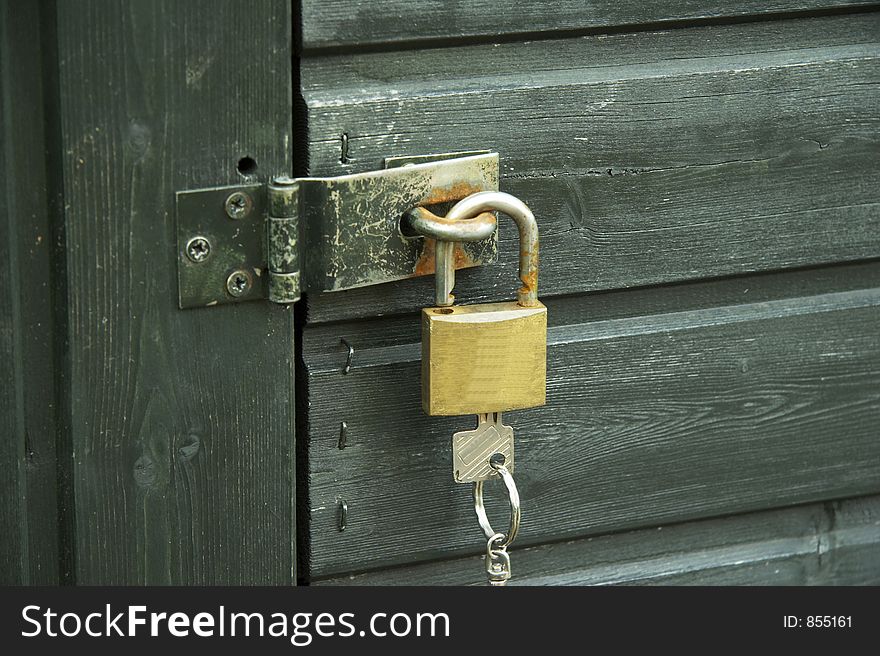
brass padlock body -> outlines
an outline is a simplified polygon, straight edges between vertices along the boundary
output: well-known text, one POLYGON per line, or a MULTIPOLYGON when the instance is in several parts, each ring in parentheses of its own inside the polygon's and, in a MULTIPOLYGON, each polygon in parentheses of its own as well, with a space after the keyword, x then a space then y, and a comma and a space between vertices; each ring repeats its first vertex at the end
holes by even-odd
POLYGON ((502 412, 545 405, 546 399, 547 308, 538 302, 532 307, 523 307, 515 301, 498 303, 426 308, 422 310, 422 405, 426 414, 433 416, 476 414, 488 412, 502 412))

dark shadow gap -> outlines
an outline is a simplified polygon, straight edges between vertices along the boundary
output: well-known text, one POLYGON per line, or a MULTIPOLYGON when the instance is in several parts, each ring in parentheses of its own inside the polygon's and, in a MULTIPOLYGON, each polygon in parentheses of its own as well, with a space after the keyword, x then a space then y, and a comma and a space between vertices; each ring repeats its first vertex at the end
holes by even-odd
POLYGON ((56 450, 58 502, 59 567, 60 584, 65 585, 76 585, 76 527, 73 447, 71 429, 72 420, 70 378, 70 360, 67 335, 69 331, 63 164, 61 145, 62 141, 57 12, 56 0, 42 0, 40 7, 40 43, 43 60, 42 77, 44 106, 47 195, 52 244, 52 257, 51 288, 54 326, 53 335, 53 360, 55 364, 54 395, 56 402, 56 450))
MULTIPOLYGON (((308 456, 310 439, 308 410, 309 406, 308 375, 303 357, 303 343, 304 328, 307 322, 307 298, 305 294, 294 306, 294 335, 295 353, 294 357, 295 413, 295 482, 296 568, 298 585, 308 585, 310 581, 310 536, 309 465, 308 456)), ((292 74, 292 124, 293 132, 292 145, 293 177, 301 177, 309 175, 308 110, 302 92, 299 51, 301 42, 301 9, 299 0, 292 3, 292 23, 293 43, 291 68, 292 74)))

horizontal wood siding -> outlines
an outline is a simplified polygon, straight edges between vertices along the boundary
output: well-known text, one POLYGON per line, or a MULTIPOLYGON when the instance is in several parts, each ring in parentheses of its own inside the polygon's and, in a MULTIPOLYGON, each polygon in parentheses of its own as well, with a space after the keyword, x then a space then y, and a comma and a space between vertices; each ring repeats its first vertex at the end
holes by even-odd
MULTIPOLYGON (((880 237, 880 14, 867 4, 842 2, 517 3, 506 12, 485 3, 316 3, 302 3, 302 81, 309 174, 329 176, 380 168, 384 157, 491 148, 501 154, 501 188, 520 197, 533 208, 541 230, 540 293, 549 309, 548 405, 505 415, 517 432, 517 477, 525 513, 515 564, 518 583, 853 583, 878 581, 878 496, 880 489, 880 237)), ((481 543, 469 487, 452 483, 450 436, 473 422, 468 418, 428 418, 419 410, 419 308, 430 302, 434 280, 429 277, 337 293, 309 294, 301 352, 308 389, 308 576, 319 583, 477 583, 481 543), (345 339, 355 350, 347 373, 345 339), (345 531, 339 527, 341 505, 347 508, 345 531)), ((455 295, 464 304, 513 298, 518 245, 512 224, 501 222, 499 264, 459 272, 455 295)), ((507 516, 500 494, 489 499, 491 517, 507 516)))
MULTIPOLYGON (((513 550, 512 558, 515 575, 509 585, 880 585, 880 497, 872 496, 681 524, 665 525, 637 531, 513 550)), ((472 557, 383 570, 317 581, 317 585, 484 585, 481 555, 472 557)))
POLYGON ((467 0, 455 2, 439 2, 435 0, 382 0, 354 3, 349 0, 302 0, 302 41, 304 49, 329 48, 347 48, 428 40, 466 40, 470 37, 500 38, 509 35, 636 26, 650 23, 739 18, 810 11, 842 9, 871 5, 868 0, 690 0, 666 0, 646 2, 637 0, 556 0, 545 2, 517 0, 500 4, 491 0, 467 0))
MULTIPOLYGON (((541 290, 543 296, 638 286, 868 258, 880 255, 880 15, 873 14, 546 41, 306 59, 303 64, 303 83, 309 118, 309 154, 312 174, 331 175, 379 167, 384 156, 486 148, 498 150, 502 164, 502 189, 525 199, 538 217, 542 237, 541 290), (349 163, 340 162, 341 134, 347 134, 349 163)), ((309 298, 309 319, 319 321, 413 310, 428 301, 433 280, 428 278, 309 298)), ((512 295, 517 245, 512 224, 502 223, 500 265, 461 274, 458 297, 472 303, 512 295)))
MULTIPOLYGON (((815 271, 622 294, 615 300, 580 296, 546 301, 554 323, 549 330, 547 407, 506 414, 517 433, 517 478, 526 519, 518 543, 528 544, 662 523, 880 491, 878 426, 880 422, 880 288, 861 285, 878 283, 879 266, 840 268, 817 278, 815 271), (786 296, 800 285, 814 289, 809 296, 786 296), (639 303, 653 293, 655 302, 639 303)), ((470 425, 469 418, 428 418, 419 411, 419 348, 415 317, 400 320, 400 333, 387 321, 319 326, 304 335, 310 394, 311 573, 317 576, 480 550, 469 487, 452 483, 450 435, 470 425), (341 336, 356 347, 350 374, 342 374, 341 336), (337 531, 337 502, 342 498, 348 505, 347 528, 337 531), (340 425, 347 424, 347 447, 338 449, 340 425)))

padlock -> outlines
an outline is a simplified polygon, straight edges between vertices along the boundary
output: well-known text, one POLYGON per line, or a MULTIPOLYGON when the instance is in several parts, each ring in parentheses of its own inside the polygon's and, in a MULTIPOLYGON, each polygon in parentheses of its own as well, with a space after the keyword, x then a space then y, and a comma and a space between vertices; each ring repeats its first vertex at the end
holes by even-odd
POLYGON ((422 309, 422 403, 424 411, 431 416, 476 414, 507 411, 544 405, 546 400, 546 368, 547 308, 537 300, 538 234, 535 218, 526 205, 513 196, 500 192, 480 192, 467 197, 455 205, 445 217, 445 221, 469 219, 487 211, 497 210, 512 217, 519 228, 520 246, 519 278, 522 284, 515 301, 473 305, 454 305, 450 292, 454 283, 453 244, 438 241, 436 248, 437 306, 422 309))

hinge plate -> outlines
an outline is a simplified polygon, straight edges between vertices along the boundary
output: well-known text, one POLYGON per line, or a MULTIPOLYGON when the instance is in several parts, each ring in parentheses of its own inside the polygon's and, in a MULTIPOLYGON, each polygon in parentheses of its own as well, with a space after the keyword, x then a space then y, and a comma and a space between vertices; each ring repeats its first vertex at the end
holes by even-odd
POLYGON ((178 224, 178 282, 179 304, 181 308, 200 307, 265 298, 266 292, 263 238, 266 209, 266 187, 259 185, 222 187, 178 192, 176 196, 178 224), (226 210, 227 200, 241 198, 250 199, 250 209, 237 219, 230 218, 226 210), (243 272, 250 276, 250 286, 235 295, 227 289, 227 283, 236 272, 243 272), (206 240, 206 245, 200 245, 196 240, 200 238, 206 240))
MULTIPOLYGON (((434 245, 432 240, 406 238, 400 233, 399 222, 402 214, 413 207, 445 205, 477 192, 498 190, 498 153, 478 152, 387 158, 384 169, 330 178, 302 178, 287 182, 295 187, 295 205, 285 229, 296 234, 279 246, 279 240, 266 240, 268 203, 266 185, 246 185, 177 192, 179 303, 181 308, 200 307, 265 298, 286 302, 297 300, 300 292, 337 291, 434 273, 434 245), (279 273, 267 269, 267 262, 291 262, 282 275, 289 281, 296 281, 296 288, 286 290, 283 298, 273 294, 268 281, 278 279, 279 273)), ((456 269, 494 262, 497 254, 497 234, 487 240, 457 245, 456 269)))

